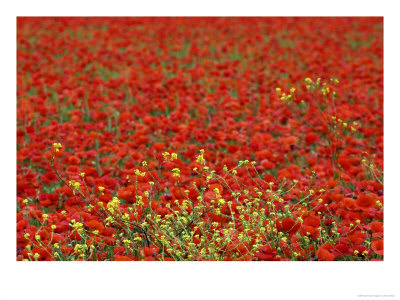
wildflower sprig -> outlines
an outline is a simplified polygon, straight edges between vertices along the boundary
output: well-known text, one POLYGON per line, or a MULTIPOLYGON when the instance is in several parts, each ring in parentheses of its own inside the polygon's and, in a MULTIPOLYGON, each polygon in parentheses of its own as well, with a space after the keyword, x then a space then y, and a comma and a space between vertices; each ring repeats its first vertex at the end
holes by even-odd
POLYGON ((60 148, 64 147, 60 144, 62 143, 56 142, 54 143, 52 144, 54 145, 52 145, 55 151, 55 152, 59 152, 60 150, 60 148))

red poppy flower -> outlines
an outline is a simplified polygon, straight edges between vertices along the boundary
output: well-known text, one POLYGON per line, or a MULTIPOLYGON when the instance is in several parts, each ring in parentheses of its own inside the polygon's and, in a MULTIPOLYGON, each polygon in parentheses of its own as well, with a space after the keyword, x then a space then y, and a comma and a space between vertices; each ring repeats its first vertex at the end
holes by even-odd
POLYGON ((259 249, 259 252, 255 254, 255 256, 258 260, 263 261, 276 261, 281 259, 279 258, 277 258, 276 255, 277 251, 268 245, 265 246, 259 249))
POLYGON ((80 159, 76 156, 70 156, 68 159, 68 163, 72 165, 79 165, 80 163, 80 159))
POLYGON ((93 230, 97 230, 101 233, 104 228, 104 227, 103 223, 100 222, 96 220, 92 220, 88 221, 87 225, 93 232, 93 230))
POLYGON ((384 244, 382 239, 373 239, 371 243, 371 248, 376 254, 384 256, 384 244))
POLYGON ((316 142, 319 140, 319 136, 316 134, 312 132, 312 133, 307 134, 305 138, 305 140, 308 145, 316 142))
POLYGON ((317 227, 319 226, 321 221, 320 217, 314 216, 308 216, 310 217, 305 217, 304 220, 303 224, 308 226, 317 227))
POLYGON ((66 168, 66 172, 69 174, 76 174, 80 171, 79 167, 78 167, 74 165, 71 165, 66 168))
POLYGON ((276 223, 276 227, 279 232, 285 232, 290 234, 291 235, 297 232, 301 225, 298 221, 297 224, 293 219, 289 218, 287 218, 281 221, 279 219, 276 223))
POLYGON ((355 244, 357 245, 358 244, 362 244, 365 240, 366 236, 365 233, 357 232, 356 232, 352 234, 348 234, 349 239, 355 244))
POLYGON ((344 255, 348 255, 352 253, 351 252, 348 245, 343 243, 338 243, 340 244, 335 245, 335 250, 339 251, 339 254, 338 254, 340 257, 344 255))
POLYGON ((320 247, 316 252, 316 254, 319 260, 326 261, 333 261, 335 259, 335 255, 331 253, 327 249, 320 247))
POLYGON ((356 201, 350 198, 343 198, 342 201, 346 209, 350 210, 354 210, 356 207, 356 201))
POLYGON ((305 224, 301 225, 300 230, 301 234, 310 238, 315 238, 319 237, 320 233, 316 228, 308 225, 303 225, 305 224))
POLYGON ((374 208, 376 205, 375 201, 371 196, 365 195, 360 195, 355 202, 356 207, 359 209, 364 210, 362 211, 371 209, 369 208, 374 208))
POLYGON ((269 170, 275 168, 275 164, 272 163, 268 160, 262 160, 261 162, 261 166, 262 165, 264 169, 269 170))
POLYGON ((143 247, 141 251, 142 256, 147 257, 152 257, 154 261, 154 259, 158 254, 159 248, 157 247, 152 246, 148 247, 143 247))
POLYGON ((369 224, 373 232, 373 236, 382 238, 383 236, 383 222, 375 221, 374 221, 369 224))
POLYGON ((136 196, 135 187, 133 186, 129 186, 127 187, 121 188, 118 192, 118 198, 125 200, 130 203, 134 203, 136 200, 136 196))

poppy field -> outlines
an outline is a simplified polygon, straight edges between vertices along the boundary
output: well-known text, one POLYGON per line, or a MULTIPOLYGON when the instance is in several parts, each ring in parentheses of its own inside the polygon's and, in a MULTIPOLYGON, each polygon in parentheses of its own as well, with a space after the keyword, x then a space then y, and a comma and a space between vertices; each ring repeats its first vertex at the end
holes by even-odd
POLYGON ((17 135, 16 261, 335 261, 361 261, 384 260, 383 209, 383 17, 164 17, 160 18, 140 17, 61 17, 17 17, 17 135))

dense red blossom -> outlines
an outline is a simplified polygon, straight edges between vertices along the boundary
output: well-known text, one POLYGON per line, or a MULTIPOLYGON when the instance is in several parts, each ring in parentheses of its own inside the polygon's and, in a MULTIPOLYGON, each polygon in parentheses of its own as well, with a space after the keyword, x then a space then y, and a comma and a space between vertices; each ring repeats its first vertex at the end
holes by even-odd
POLYGON ((371 244, 371 248, 376 254, 383 255, 384 252, 383 247, 384 249, 383 240, 381 239, 374 239, 371 244))
POLYGON ((374 260, 383 258, 383 192, 383 18, 297 18, 141 18, 41 18, 19 17, 17 24, 17 240, 17 260, 294 260, 374 260))
POLYGON ((285 218, 287 219, 283 219, 282 221, 278 220, 276 224, 277 230, 280 232, 285 232, 290 234, 291 235, 295 233, 299 229, 301 225, 300 223, 296 223, 293 219, 289 218, 285 218))

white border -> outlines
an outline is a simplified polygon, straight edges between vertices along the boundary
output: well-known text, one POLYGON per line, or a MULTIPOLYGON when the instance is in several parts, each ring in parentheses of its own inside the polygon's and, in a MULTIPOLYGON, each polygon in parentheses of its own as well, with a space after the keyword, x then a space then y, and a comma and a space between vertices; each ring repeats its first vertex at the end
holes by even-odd
POLYGON ((197 2, 181 1, 72 1, 61 2, 49 1, 20 1, 7 7, 2 11, 1 26, 1 101, 2 105, 1 124, 1 213, 0 224, 2 231, 0 254, 2 279, 0 293, 0 299, 80 299, 86 297, 90 299, 117 299, 121 297, 134 298, 211 299, 359 299, 358 294, 396 294, 396 299, 400 297, 400 290, 396 287, 394 274, 398 274, 398 253, 399 249, 397 214, 399 207, 397 188, 399 160, 398 122, 399 102, 398 98, 399 46, 396 32, 400 27, 396 7, 387 3, 379 5, 377 1, 226 1, 207 0, 197 2), (359 16, 384 16, 385 44, 385 101, 384 105, 385 133, 385 261, 365 263, 354 262, 314 263, 210 263, 86 263, 15 263, 15 140, 16 35, 16 16, 121 16, 125 15, 145 16, 359 16))

